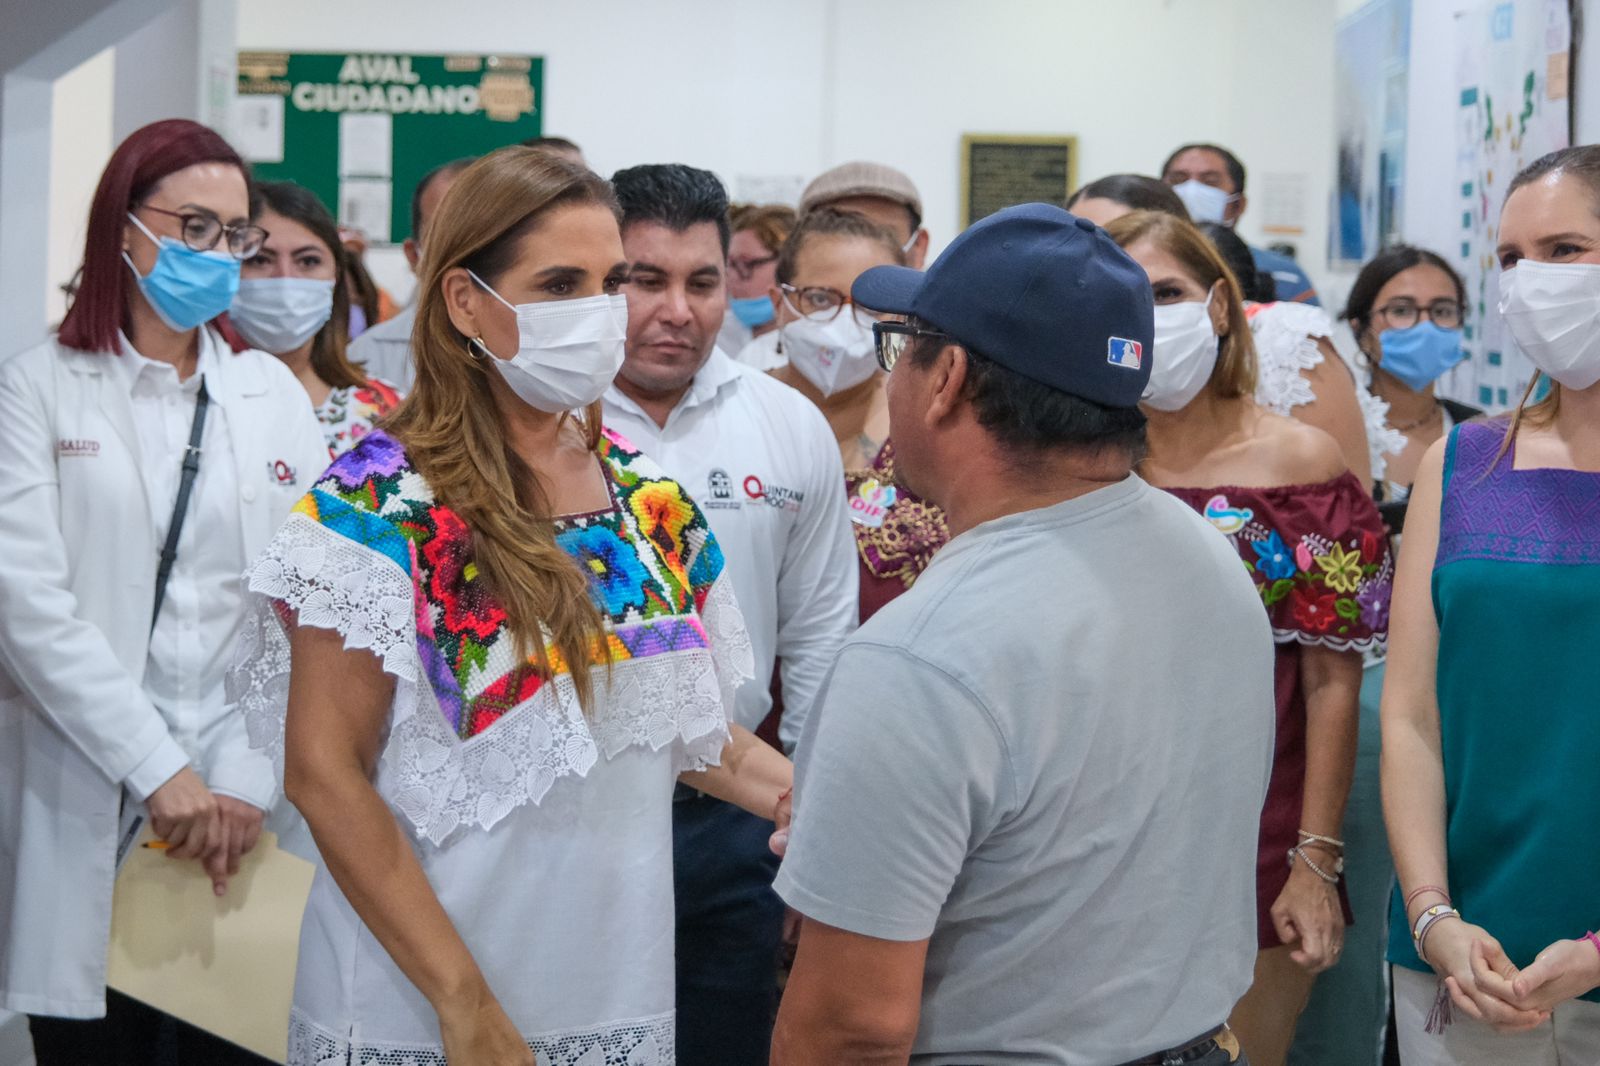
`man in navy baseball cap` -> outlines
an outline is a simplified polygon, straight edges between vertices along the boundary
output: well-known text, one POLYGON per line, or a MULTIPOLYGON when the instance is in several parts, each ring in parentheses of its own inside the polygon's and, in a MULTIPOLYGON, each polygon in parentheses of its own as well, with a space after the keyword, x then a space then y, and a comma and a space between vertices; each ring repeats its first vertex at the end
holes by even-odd
MULTIPOLYGON (((1146 273, 1097 226, 1058 207, 1041 203, 1016 206, 987 217, 961 234, 926 273, 902 267, 878 267, 864 272, 853 285, 853 300, 864 307, 913 318, 978 353, 1038 383, 1111 408, 1135 408, 1149 378, 1154 305, 1146 273)), ((890 330, 891 339, 879 343, 892 352, 898 344, 890 330)))
MULTIPOLYGON (((1125 475, 1143 444, 1145 422, 1137 405, 1149 379, 1153 332, 1153 301, 1147 275, 1103 230, 1053 205, 1027 203, 992 214, 959 235, 926 273, 903 267, 877 267, 864 272, 853 284, 852 299, 861 306, 906 319, 874 326, 880 364, 892 371, 902 355, 909 356, 909 372, 889 378, 889 403, 898 479, 918 494, 940 503, 938 489, 926 483, 924 462, 945 463, 927 430, 938 428, 929 418, 962 413, 1000 453, 1014 460, 1059 462, 1070 450, 1074 467, 1113 481, 1125 475)), ((963 449, 959 434, 937 438, 963 449)))
POLYGON ((1252 979, 1256 945, 1253 891, 1258 820, 1272 751, 1272 639, 1252 583, 1228 542, 1186 505, 1131 473, 1146 433, 1138 403, 1150 374, 1154 307, 1146 273, 1093 224, 1038 203, 992 214, 957 238, 926 273, 879 266, 853 283, 854 302, 907 320, 874 325, 887 388, 897 478, 945 512, 951 538, 910 586, 846 640, 797 748, 795 818, 775 889, 804 919, 795 966, 782 1000, 771 1060, 774 1066, 865 1061, 1012 1062, 1237 1062, 1238 1044, 1224 1022, 1252 979))

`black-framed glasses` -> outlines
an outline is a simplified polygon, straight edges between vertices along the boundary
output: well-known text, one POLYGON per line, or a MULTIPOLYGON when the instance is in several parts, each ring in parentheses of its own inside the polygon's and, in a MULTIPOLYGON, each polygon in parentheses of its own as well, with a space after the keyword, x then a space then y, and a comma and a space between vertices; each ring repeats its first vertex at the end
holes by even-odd
POLYGON ((196 252, 209 252, 226 236, 228 253, 237 260, 247 260, 259 252, 269 234, 263 227, 252 224, 233 225, 225 224, 215 215, 208 212, 178 212, 160 208, 146 203, 139 205, 141 209, 179 219, 181 239, 185 246, 196 252))
POLYGON ((741 281, 748 281, 752 279, 756 270, 766 265, 777 262, 778 257, 775 253, 760 258, 740 259, 729 259, 727 263, 730 273, 741 281))
POLYGON ((1462 320, 1463 311, 1461 303, 1452 299, 1442 298, 1432 302, 1424 307, 1409 299, 1397 300, 1377 309, 1377 314, 1389 328, 1400 330, 1408 329, 1417 324, 1422 314, 1426 314, 1431 322, 1440 328, 1451 329, 1458 327, 1462 320))
POLYGON ((882 317, 877 313, 855 304, 847 295, 831 287, 819 286, 797 287, 786 283, 779 286, 790 309, 799 315, 822 322, 832 322, 846 306, 850 306, 857 323, 864 328, 869 328, 882 317))
POLYGON ((901 322, 877 321, 872 326, 877 362, 884 371, 891 371, 900 357, 910 346, 914 338, 924 336, 949 338, 949 334, 901 322))

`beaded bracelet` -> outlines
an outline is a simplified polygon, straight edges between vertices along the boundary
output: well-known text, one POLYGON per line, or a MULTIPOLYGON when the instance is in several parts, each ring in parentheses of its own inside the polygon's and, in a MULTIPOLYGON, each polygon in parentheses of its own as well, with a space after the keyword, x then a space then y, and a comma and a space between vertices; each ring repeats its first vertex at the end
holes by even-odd
POLYGON ((1345 842, 1334 838, 1313 833, 1302 828, 1297 830, 1300 845, 1303 846, 1309 843, 1320 843, 1342 851, 1345 847, 1345 842))
POLYGON ((1327 884, 1337 884, 1344 869, 1343 857, 1336 858, 1333 873, 1327 872, 1312 859, 1299 845, 1288 850, 1287 857, 1288 864, 1292 867, 1297 856, 1312 873, 1327 884))

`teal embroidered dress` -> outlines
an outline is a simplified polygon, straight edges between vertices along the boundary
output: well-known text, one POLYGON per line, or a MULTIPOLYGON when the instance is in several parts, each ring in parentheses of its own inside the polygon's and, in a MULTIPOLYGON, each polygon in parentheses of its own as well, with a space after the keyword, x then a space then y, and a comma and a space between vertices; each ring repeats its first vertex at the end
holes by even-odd
MULTIPOLYGON (((1444 765, 1449 888, 1461 915, 1498 939, 1515 965, 1525 966, 1554 940, 1577 937, 1600 926, 1600 474, 1560 469, 1514 469, 1514 448, 1499 456, 1505 429, 1503 421, 1456 426, 1447 445, 1439 540, 1432 580, 1434 608, 1440 631, 1436 682, 1444 765)), ((1429 973, 1414 950, 1399 890, 1391 902, 1390 962, 1429 973)), ((1582 998, 1600 1003, 1600 989, 1582 998)))

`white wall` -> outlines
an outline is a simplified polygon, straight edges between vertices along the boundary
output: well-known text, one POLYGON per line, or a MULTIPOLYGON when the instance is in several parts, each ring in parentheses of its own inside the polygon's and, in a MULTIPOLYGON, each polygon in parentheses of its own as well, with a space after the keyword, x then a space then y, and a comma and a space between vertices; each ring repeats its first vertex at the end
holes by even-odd
POLYGON ((1579 36, 1575 69, 1573 73, 1575 116, 1575 144, 1591 144, 1600 142, 1600 0, 1581 0, 1581 17, 1575 28, 1579 36), (1586 28, 1589 35, 1586 41, 1583 36, 1586 28))
POLYGON ((105 105, 112 97, 114 78, 114 51, 109 48, 53 83, 53 97, 50 178, 47 318, 53 327, 65 313, 65 297, 59 287, 73 276, 81 260, 88 212, 99 177, 114 146, 111 108, 105 105))
MULTIPOLYGON (((1435 86, 1432 92, 1413 92, 1408 116, 1407 183, 1405 194, 1405 227, 1409 234, 1449 233, 1459 210, 1455 197, 1439 195, 1437 183, 1453 178, 1457 120, 1454 15, 1470 5, 1463 0, 1413 0, 1410 76, 1414 86, 1435 86), (1411 180, 1418 174, 1439 176, 1423 181, 1411 180)), ((1577 59, 1572 80, 1575 121, 1575 144, 1600 143, 1600 0, 1581 0, 1575 22, 1577 59)))
MULTIPOLYGON (((1306 174, 1309 196, 1302 259, 1315 276, 1325 259, 1327 187, 1331 164, 1333 6, 1322 0, 877 0, 816 0, 802 5, 726 0, 617 0, 593 9, 541 0, 477 0, 453 18, 431 0, 239 0, 239 42, 242 49, 523 52, 547 57, 545 131, 575 138, 602 174, 638 162, 682 161, 714 169, 737 191, 742 176, 806 176, 849 158, 871 158, 898 165, 918 181, 936 246, 949 241, 959 226, 959 139, 962 132, 1076 134, 1081 140, 1080 180, 1124 170, 1150 172, 1184 139, 1215 139, 1239 151, 1253 178, 1272 172, 1306 174)), ((1242 230, 1252 239, 1259 236, 1248 213, 1242 230)))

